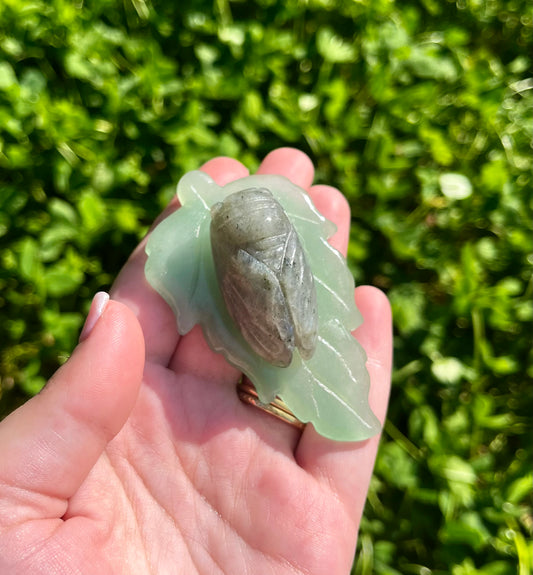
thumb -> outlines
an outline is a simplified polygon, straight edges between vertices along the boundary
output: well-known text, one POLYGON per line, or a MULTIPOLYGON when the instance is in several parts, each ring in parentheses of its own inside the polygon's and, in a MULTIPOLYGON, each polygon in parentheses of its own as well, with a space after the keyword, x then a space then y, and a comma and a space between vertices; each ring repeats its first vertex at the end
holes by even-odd
POLYGON ((69 360, 56 372, 42 392, 15 411, 0 423, 0 484, 15 487, 12 492, 22 494, 32 492, 56 499, 68 499, 75 493, 101 455, 107 444, 120 430, 126 421, 135 403, 142 377, 144 365, 144 341, 140 325, 131 310, 119 302, 109 301, 107 294, 100 293, 95 297, 79 343, 69 360))

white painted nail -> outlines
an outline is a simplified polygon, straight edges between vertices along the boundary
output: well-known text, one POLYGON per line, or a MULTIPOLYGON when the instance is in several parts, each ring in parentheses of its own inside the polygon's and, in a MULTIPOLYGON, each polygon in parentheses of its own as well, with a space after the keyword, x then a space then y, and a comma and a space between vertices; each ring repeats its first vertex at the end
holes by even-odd
POLYGON ((104 311, 110 297, 108 293, 102 291, 95 294, 95 295, 92 301, 90 309, 83 328, 79 338, 80 343, 81 342, 88 338, 95 326, 98 320, 104 311))

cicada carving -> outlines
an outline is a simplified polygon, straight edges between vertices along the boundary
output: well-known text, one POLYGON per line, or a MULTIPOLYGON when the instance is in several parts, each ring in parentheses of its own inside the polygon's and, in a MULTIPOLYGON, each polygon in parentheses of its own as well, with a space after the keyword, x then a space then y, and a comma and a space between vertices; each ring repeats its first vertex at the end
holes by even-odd
POLYGON ((218 282, 229 313, 252 349, 265 360, 277 366, 287 367, 291 362, 295 347, 303 358, 308 359, 314 354, 317 338, 317 304, 314 280, 297 233, 284 210, 268 189, 253 188, 228 195, 225 200, 214 205, 211 210, 211 245, 218 282))

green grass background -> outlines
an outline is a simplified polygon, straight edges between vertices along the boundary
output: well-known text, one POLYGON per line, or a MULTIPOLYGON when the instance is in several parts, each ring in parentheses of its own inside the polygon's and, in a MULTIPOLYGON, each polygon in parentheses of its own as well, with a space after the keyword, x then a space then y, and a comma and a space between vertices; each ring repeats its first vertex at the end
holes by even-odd
POLYGON ((496 0, 306 0, 0 0, 0 415, 4 415, 37 391, 73 349, 92 295, 109 284, 156 215, 168 201, 180 176, 217 154, 237 157, 253 170, 268 151, 287 144, 307 151, 317 166, 317 180, 340 187, 351 203, 353 217, 348 261, 357 282, 375 284, 387 292, 393 305, 395 330, 395 369, 390 409, 360 535, 355 574, 527 575, 532 572, 532 405, 531 329, 533 316, 531 206, 532 177, 533 17, 531 2, 496 0))

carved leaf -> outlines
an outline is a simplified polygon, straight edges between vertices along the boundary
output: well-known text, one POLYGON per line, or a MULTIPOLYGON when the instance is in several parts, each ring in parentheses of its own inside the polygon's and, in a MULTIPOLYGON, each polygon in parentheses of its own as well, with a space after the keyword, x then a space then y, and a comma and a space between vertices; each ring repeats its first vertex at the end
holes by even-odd
POLYGON ((148 281, 170 305, 176 315, 179 333, 186 334, 197 323, 201 325, 208 344, 249 377, 255 386, 261 401, 268 403, 278 395, 302 422, 311 422, 319 433, 328 438, 344 441, 359 441, 375 435, 381 426, 368 405, 369 378, 365 365, 367 355, 350 333, 363 321, 354 301, 354 282, 343 258, 326 240, 335 232, 335 226, 320 215, 305 192, 281 176, 251 176, 220 187, 204 173, 196 171, 185 175, 178 184, 178 197, 182 207, 158 225, 149 238, 146 249, 148 256, 145 272, 148 281), (209 232, 212 205, 238 190, 253 187, 267 188, 281 204, 298 232, 316 283, 319 321, 317 347, 312 359, 303 360, 296 350, 291 364, 285 368, 273 366, 255 354, 238 331, 227 311, 217 283, 211 251, 209 232))

